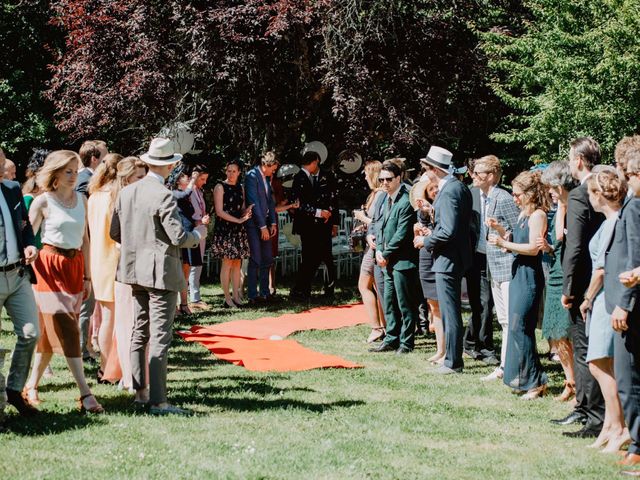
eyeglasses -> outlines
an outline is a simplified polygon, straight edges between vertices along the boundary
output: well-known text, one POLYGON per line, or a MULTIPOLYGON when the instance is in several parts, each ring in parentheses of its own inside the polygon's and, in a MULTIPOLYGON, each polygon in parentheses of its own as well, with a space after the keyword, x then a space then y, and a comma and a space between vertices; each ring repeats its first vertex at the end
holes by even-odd
POLYGON ((378 179, 380 183, 390 182, 397 177, 379 177, 378 179))

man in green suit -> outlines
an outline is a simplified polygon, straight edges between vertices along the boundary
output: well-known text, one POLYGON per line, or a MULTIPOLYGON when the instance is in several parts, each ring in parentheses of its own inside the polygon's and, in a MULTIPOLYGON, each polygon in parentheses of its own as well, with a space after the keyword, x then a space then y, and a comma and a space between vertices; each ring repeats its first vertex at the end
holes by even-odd
POLYGON ((373 353, 395 350, 397 354, 405 354, 411 352, 414 347, 415 324, 418 319, 419 296, 417 290, 419 283, 417 268, 417 251, 413 246, 413 226, 416 220, 416 215, 410 204, 408 191, 402 184, 402 173, 399 166, 389 161, 384 161, 378 180, 386 193, 382 205, 383 216, 380 228, 376 235, 377 241, 376 260, 384 273, 384 292, 383 305, 387 324, 385 340, 377 347, 370 349, 373 353))

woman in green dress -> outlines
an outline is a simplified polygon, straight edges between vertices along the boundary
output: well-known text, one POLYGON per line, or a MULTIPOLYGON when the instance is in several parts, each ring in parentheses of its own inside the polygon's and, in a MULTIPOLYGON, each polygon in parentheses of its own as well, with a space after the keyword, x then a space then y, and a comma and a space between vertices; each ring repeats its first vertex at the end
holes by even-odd
POLYGON ((564 235, 566 210, 569 192, 578 185, 570 173, 568 161, 554 161, 542 173, 541 181, 548 190, 553 200, 557 205, 557 209, 549 228, 550 244, 546 238, 539 239, 539 245, 542 251, 553 256, 554 260, 549 273, 546 289, 542 327, 542 336, 547 339, 552 350, 556 351, 560 360, 565 376, 563 393, 556 399, 565 402, 575 396, 575 381, 573 365, 573 349, 569 336, 570 318, 567 312, 562 306, 560 300, 562 295, 563 275, 561 260, 564 244, 564 235))

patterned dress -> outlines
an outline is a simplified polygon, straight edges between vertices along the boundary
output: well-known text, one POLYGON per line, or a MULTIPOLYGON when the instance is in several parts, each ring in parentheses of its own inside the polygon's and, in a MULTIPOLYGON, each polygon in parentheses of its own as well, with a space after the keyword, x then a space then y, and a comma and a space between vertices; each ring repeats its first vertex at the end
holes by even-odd
MULTIPOLYGON (((240 259, 249 257, 249 247, 246 229, 244 224, 231 223, 217 216, 216 217, 211 248, 212 255, 217 258, 240 259)), ((241 184, 231 185, 223 181, 221 184, 224 190, 223 197, 223 210, 230 215, 238 218, 242 216, 242 212, 244 200, 243 188, 241 184)))

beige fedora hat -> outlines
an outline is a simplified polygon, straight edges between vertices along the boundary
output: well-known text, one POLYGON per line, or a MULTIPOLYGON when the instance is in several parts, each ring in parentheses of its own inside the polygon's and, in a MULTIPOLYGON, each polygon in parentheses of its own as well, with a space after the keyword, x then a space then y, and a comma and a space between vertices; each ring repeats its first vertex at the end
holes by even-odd
POLYGON ((170 165, 182 160, 183 155, 176 153, 174 143, 172 140, 165 138, 154 138, 151 142, 147 153, 140 156, 141 159, 146 163, 151 165, 160 166, 170 165))

